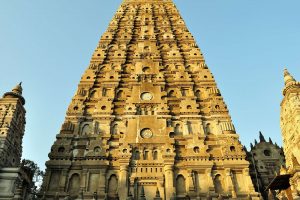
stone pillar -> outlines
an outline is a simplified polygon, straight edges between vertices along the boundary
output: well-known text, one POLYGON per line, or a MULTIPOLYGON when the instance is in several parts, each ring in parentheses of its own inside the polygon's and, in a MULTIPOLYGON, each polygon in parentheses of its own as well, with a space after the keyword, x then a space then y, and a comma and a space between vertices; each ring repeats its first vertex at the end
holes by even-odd
POLYGON ((171 199, 173 193, 175 193, 174 188, 174 179, 173 166, 171 165, 166 165, 164 166, 165 182, 165 188, 166 200, 171 199))
POLYGON ((127 192, 128 194, 128 166, 126 165, 121 165, 120 167, 119 184, 118 188, 118 192, 120 199, 126 199, 128 195, 127 192))
POLYGON ((80 180, 80 189, 84 191, 85 193, 86 189, 86 181, 88 172, 87 169, 84 169, 82 172, 82 174, 80 180))
POLYGON ((230 193, 231 191, 232 197, 232 198, 236 198, 236 193, 234 184, 232 178, 232 174, 231 169, 227 168, 226 170, 225 168, 225 175, 226 173, 225 181, 226 179, 226 184, 228 187, 228 193, 230 193))
POLYGON ((99 195, 104 197, 106 192, 105 188, 106 180, 106 169, 100 169, 99 180, 98 186, 98 190, 97 190, 99 195))
POLYGON ((163 200, 165 196, 164 185, 164 178, 159 178, 158 182, 157 183, 157 187, 159 191, 160 195, 162 198, 163 200))
POLYGON ((186 121, 184 121, 183 126, 183 136, 185 136, 189 135, 189 131, 188 122, 186 121))
POLYGON ((43 179, 43 182, 41 187, 41 191, 45 191, 48 190, 50 182, 51 171, 50 170, 46 170, 45 175, 43 179))
POLYGON ((255 191, 252 180, 249 174, 249 168, 247 168, 243 170, 243 175, 245 176, 245 180, 244 180, 245 182, 248 187, 247 187, 249 191, 246 192, 252 193, 256 192, 255 191))
POLYGON ((153 150, 151 149, 149 149, 148 158, 150 160, 154 160, 153 155, 153 150))
POLYGON ((61 173, 61 176, 59 184, 59 191, 63 192, 66 191, 66 182, 68 174, 68 170, 64 169, 63 169, 61 173))
POLYGON ((195 190, 195 185, 194 181, 195 183, 193 171, 188 171, 187 183, 188 189, 188 193, 190 192, 194 192, 195 190))

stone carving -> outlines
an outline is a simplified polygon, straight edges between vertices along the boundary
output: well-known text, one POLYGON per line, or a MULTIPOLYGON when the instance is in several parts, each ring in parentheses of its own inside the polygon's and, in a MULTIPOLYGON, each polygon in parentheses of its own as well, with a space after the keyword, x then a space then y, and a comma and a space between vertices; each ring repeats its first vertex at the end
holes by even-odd
POLYGON ((268 142, 260 131, 259 136, 260 140, 254 146, 251 142, 251 148, 249 152, 247 152, 247 159, 250 163, 250 174, 255 187, 256 191, 260 191, 263 197, 267 199, 269 193, 265 191, 275 176, 279 174, 280 168, 285 165, 285 159, 283 149, 279 147, 276 143, 274 144, 270 137, 268 142))
POLYGON ((0 178, 0 199, 19 199, 27 197, 26 199, 29 199, 31 195, 29 194, 32 182, 32 175, 30 171, 25 167, 21 164, 22 148, 22 140, 24 135, 25 127, 25 114, 26 112, 24 107, 25 101, 22 95, 22 87, 20 82, 11 92, 6 92, 0 100, 0 178))
POLYGON ((299 121, 300 117, 300 111, 299 107, 300 103, 299 95, 300 91, 300 82, 297 82, 295 78, 289 73, 286 68, 284 71, 284 79, 285 85, 283 91, 284 98, 281 103, 281 107, 280 122, 283 140, 283 144, 286 161, 287 173, 292 175, 292 178, 290 180, 291 187, 291 191, 295 199, 300 198, 299 194, 300 192, 300 184, 299 186, 300 178, 300 168, 299 164, 300 158, 300 150, 299 146, 300 138, 300 125, 299 121))
POLYGON ((124 0, 102 37, 97 48, 93 54, 90 65, 82 77, 77 92, 69 107, 63 128, 53 146, 46 169, 53 174, 63 169, 67 171, 68 176, 60 175, 60 188, 53 187, 54 182, 45 182, 44 189, 48 198, 53 198, 53 191, 58 191, 63 198, 70 187, 77 189, 82 187, 84 199, 92 196, 88 188, 97 189, 97 199, 136 199, 140 198, 169 200, 178 198, 205 199, 207 194, 213 197, 218 197, 218 192, 230 196, 232 192, 227 183, 229 179, 225 174, 225 168, 230 168, 235 180, 230 183, 241 190, 235 192, 238 199, 248 194, 255 200, 256 195, 248 173, 243 173, 249 164, 245 159, 245 153, 239 141, 225 103, 217 86, 213 76, 205 63, 203 55, 175 6, 171 0, 124 0), (65 152, 58 152, 64 138, 70 142, 63 145, 65 152), (79 174, 79 178, 69 179, 73 174, 79 174), (76 185, 74 179, 81 182, 76 185))

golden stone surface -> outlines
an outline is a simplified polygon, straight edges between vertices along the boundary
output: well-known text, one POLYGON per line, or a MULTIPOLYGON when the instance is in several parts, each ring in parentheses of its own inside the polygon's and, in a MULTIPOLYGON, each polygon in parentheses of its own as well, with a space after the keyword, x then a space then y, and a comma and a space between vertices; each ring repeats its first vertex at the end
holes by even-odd
POLYGON ((224 197, 243 199, 259 199, 249 175, 249 163, 245 160, 246 155, 236 133, 227 109, 213 76, 207 66, 201 52, 175 6, 171 0, 125 0, 120 7, 111 21, 106 32, 102 36, 98 46, 92 56, 90 65, 82 77, 78 89, 69 106, 65 120, 50 153, 41 194, 41 199, 61 199, 69 197, 75 199, 140 199, 155 200, 186 199, 214 199, 224 197))
POLYGON ((294 199, 299 198, 300 190, 300 82, 297 82, 289 72, 286 68, 284 72, 284 76, 285 86, 283 92, 284 97, 281 103, 281 115, 280 122, 283 140, 284 153, 285 153, 287 171, 283 173, 288 173, 292 175, 292 178, 290 179, 292 194, 293 192, 294 199))

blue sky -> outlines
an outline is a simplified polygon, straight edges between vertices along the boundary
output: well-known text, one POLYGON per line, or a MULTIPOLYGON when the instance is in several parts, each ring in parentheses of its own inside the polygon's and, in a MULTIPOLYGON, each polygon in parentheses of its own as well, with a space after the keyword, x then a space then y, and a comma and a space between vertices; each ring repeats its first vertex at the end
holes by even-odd
MULTIPOLYGON (((233 121, 244 145, 248 146, 258 135, 258 131, 263 131, 264 135, 281 144, 281 139, 279 123, 280 103, 282 98, 283 78, 283 69, 285 65, 293 75, 300 80, 300 15, 299 10, 300 2, 296 0, 292 1, 268 0, 174 0, 189 28, 201 49, 229 108, 233 121)), ((8 91, 19 82, 23 80, 24 95, 26 99, 27 121, 23 147, 23 157, 34 160, 43 168, 52 144, 63 122, 68 105, 75 92, 81 76, 88 65, 89 61, 101 35, 105 31, 110 20, 122 0, 91 0, 87 1, 77 0, 34 0, 24 1, 12 0, 6 1, 2 0, 0 4, 0 94, 8 91)))

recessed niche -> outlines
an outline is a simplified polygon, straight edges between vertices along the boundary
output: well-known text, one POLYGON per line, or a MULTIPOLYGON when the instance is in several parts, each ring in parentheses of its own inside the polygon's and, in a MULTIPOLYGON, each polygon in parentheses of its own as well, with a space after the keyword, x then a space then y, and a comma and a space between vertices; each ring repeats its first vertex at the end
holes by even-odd
POLYGON ((65 150, 65 148, 63 147, 59 147, 58 150, 59 153, 63 153, 65 150))
POLYGON ((264 155, 267 156, 271 156, 271 154, 270 150, 264 150, 264 155))
POLYGON ((97 146, 97 147, 94 148, 94 152, 96 153, 101 151, 101 148, 97 146))
POLYGON ((195 147, 194 147, 193 151, 194 149, 194 153, 199 153, 200 151, 199 147, 197 146, 195 147))
POLYGON ((231 146, 230 149, 231 152, 235 152, 236 150, 234 146, 231 146))

